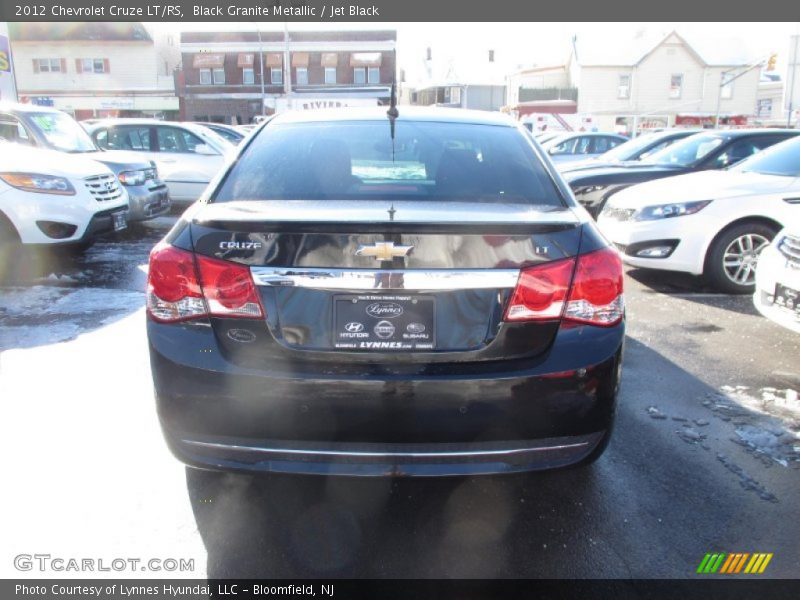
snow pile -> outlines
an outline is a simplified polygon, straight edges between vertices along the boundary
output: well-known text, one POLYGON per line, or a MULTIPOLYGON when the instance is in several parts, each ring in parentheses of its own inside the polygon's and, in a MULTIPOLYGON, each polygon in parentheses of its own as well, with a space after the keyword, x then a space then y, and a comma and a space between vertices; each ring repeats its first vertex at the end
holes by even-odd
POLYGON ((766 466, 771 466, 776 463, 786 467, 791 465, 800 469, 800 407, 797 390, 766 387, 753 391, 748 386, 722 386, 719 393, 710 395, 702 404, 711 410, 721 420, 730 422, 735 426, 734 435, 730 440, 741 446, 766 466))
POLYGON ((720 388, 723 393, 740 405, 762 413, 784 416, 800 416, 800 400, 798 400, 798 391, 790 388, 780 389, 773 387, 762 387, 754 395, 750 393, 750 388, 746 386, 725 386, 720 388))

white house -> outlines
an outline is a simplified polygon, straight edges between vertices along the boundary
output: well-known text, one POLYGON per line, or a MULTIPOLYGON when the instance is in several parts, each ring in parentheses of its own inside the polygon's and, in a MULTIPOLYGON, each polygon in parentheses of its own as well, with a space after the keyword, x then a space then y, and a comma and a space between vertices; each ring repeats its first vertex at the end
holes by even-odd
MULTIPOLYGON (((78 119, 111 116, 173 116, 177 114, 178 102, 175 92, 173 71, 180 56, 166 48, 158 47, 149 32, 139 23, 116 23, 102 22, 80 23, 10 23, 9 28, 19 100, 52 106, 70 113, 78 119)), ((169 44, 169 35, 164 35, 162 43, 169 44)))
POLYGON ((675 31, 654 41, 642 35, 628 43, 603 41, 574 40, 567 61, 560 65, 522 70, 508 77, 509 96, 508 109, 521 117, 537 113, 589 115, 593 128, 631 132, 635 128, 677 126, 713 126, 718 112, 721 126, 742 125, 755 114, 759 76, 759 69, 754 69, 721 87, 722 78, 730 79, 759 59, 755 57, 734 56, 740 48, 711 47, 700 52, 675 31))

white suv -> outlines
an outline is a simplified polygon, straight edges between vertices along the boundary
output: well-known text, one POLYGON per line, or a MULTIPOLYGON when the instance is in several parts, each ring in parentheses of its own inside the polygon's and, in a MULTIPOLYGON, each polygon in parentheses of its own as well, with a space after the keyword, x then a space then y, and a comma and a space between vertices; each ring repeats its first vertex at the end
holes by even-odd
POLYGON ((123 229, 127 226, 128 196, 112 172, 103 164, 83 157, 8 143, 0 143, 0 250, 20 243, 28 245, 69 245, 80 247, 89 244, 97 234, 123 229))

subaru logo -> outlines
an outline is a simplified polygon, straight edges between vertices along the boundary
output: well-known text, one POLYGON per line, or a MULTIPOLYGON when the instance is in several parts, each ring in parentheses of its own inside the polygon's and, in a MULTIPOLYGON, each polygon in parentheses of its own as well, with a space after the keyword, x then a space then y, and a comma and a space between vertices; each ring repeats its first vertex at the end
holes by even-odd
POLYGON ((384 320, 379 322, 375 325, 374 330, 375 334, 380 338, 384 339, 392 337, 395 331, 394 325, 388 321, 384 320))
POLYGON ((368 315, 377 318, 396 318, 404 313, 403 307, 398 304, 391 302, 376 302, 367 306, 365 310, 368 315))
POLYGON ((363 323, 355 322, 350 322, 345 325, 345 330, 350 333, 358 333, 363 331, 364 327, 363 323))
POLYGON ((417 334, 422 333, 426 330, 425 324, 414 322, 407 325, 407 330, 409 333, 413 333, 417 334))

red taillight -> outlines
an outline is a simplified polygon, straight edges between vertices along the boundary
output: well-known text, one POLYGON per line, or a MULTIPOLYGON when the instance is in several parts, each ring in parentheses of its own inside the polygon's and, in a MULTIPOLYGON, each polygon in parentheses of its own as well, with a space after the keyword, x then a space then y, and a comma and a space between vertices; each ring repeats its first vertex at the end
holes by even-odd
POLYGON ((231 317, 259 318, 264 315, 248 268, 241 265, 200 256, 196 257, 193 253, 162 243, 155 247, 150 255, 147 297, 148 312, 156 321, 169 322, 191 319, 209 315, 231 317))
POLYGON ((623 276, 622 262, 617 252, 609 248, 600 250, 579 256, 572 287, 564 314, 564 318, 571 321, 603 326, 610 326, 619 322, 624 315, 623 276))
POLYGON ((616 252, 607 248, 573 258, 523 269, 506 311, 505 321, 555 320, 562 318, 568 321, 609 327, 619 322, 624 314, 622 262, 616 252))
POLYGON ((519 279, 508 306, 505 319, 510 321, 543 320, 559 319, 562 314, 576 259, 568 259, 523 269, 520 273, 519 279))
POLYGON ((161 242, 150 252, 147 297, 148 312, 155 320, 167 322, 185 320, 205 315, 206 311, 192 253, 161 242))
POLYGON ((230 317, 262 318, 263 314, 257 292, 248 268, 241 265, 197 255, 197 261, 201 284, 208 306, 210 315, 230 317))

